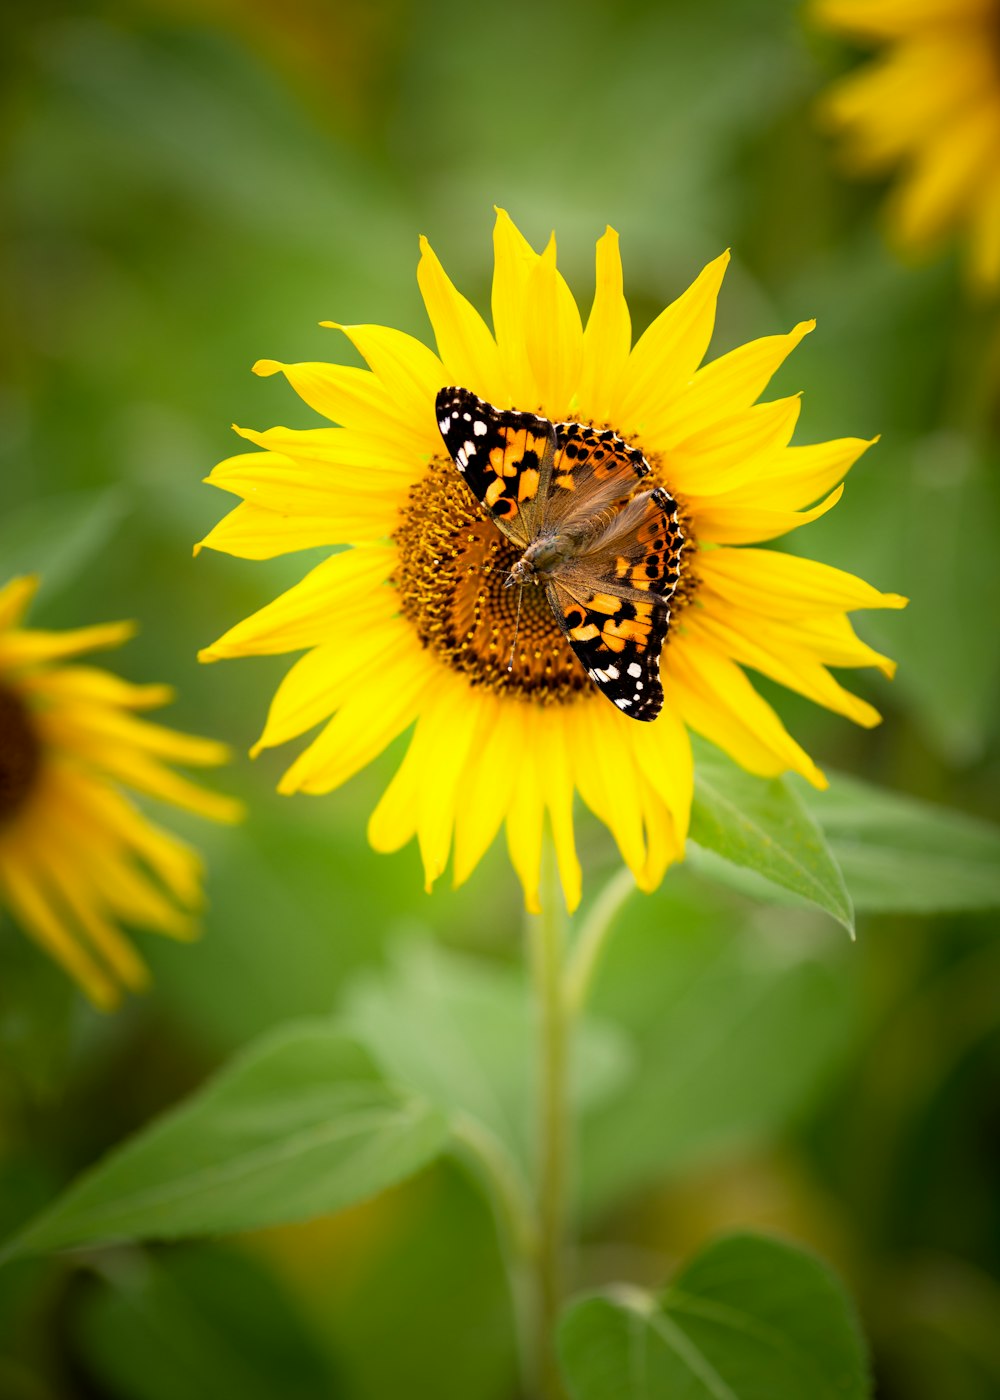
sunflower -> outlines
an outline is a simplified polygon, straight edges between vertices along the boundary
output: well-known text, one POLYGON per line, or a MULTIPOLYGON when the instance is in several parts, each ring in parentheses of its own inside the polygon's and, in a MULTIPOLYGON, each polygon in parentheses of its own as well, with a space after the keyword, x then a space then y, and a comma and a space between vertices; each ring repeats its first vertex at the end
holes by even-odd
POLYGON ((140 990, 148 980, 147 968, 122 931, 122 924, 135 924, 182 940, 195 936, 192 913, 200 901, 200 861, 194 850, 147 818, 129 798, 130 788, 225 823, 239 818, 240 804, 193 784, 167 767, 165 759, 195 765, 217 765, 228 758, 225 745, 182 734, 136 717, 134 712, 160 706, 172 697, 169 686, 131 684, 100 668, 58 664, 95 650, 118 646, 133 634, 133 624, 118 622, 59 632, 24 629, 19 623, 37 587, 37 579, 21 576, 0 589, 0 901, 23 927, 79 984, 95 1004, 108 1010, 119 1002, 121 989, 140 990))
POLYGON ((749 343, 698 369, 712 335, 716 302, 728 255, 719 256, 633 343, 616 233, 608 229, 597 245, 596 292, 586 327, 556 264, 555 241, 537 254, 503 211, 497 211, 492 333, 423 239, 417 276, 439 353, 401 331, 373 325, 338 326, 370 367, 260 361, 258 375, 283 373, 306 404, 339 427, 236 429, 258 449, 222 461, 207 481, 243 499, 199 544, 243 558, 262 559, 316 546, 349 545, 323 559, 304 579, 201 652, 201 660, 304 651, 279 686, 254 754, 323 726, 279 781, 281 792, 325 793, 341 785, 414 725, 403 760, 369 821, 369 839, 380 852, 398 849, 416 835, 429 889, 452 857, 455 884, 465 881, 502 827, 530 909, 538 909, 543 828, 549 823, 567 904, 574 909, 582 891, 572 823, 574 792, 609 829, 641 889, 652 890, 685 849, 693 782, 690 727, 758 775, 794 770, 820 788, 825 778, 743 673, 747 665, 867 727, 880 719, 871 705, 844 689, 826 667, 894 666, 857 637, 845 613, 851 609, 902 606, 905 601, 824 564, 748 546, 775 538, 822 515, 840 499, 842 476, 870 443, 852 437, 812 446, 788 446, 800 409, 798 396, 757 404, 760 393, 813 323, 749 343), (447 385, 460 385, 495 406, 612 428, 649 461, 652 482, 670 489, 685 537, 661 672, 666 703, 653 723, 639 723, 608 703, 573 653, 541 589, 525 589, 520 622, 515 620, 515 590, 503 587, 517 554, 482 509, 442 444, 435 397, 447 385), (507 670, 518 626, 515 666, 507 670))
POLYGON ((922 252, 956 229, 967 232, 969 272, 973 283, 986 291, 1000 284, 1000 0, 814 0, 811 13, 820 24, 866 43, 886 46, 873 62, 838 82, 825 97, 821 111, 830 124, 844 133, 848 163, 860 173, 882 174, 898 166, 902 172, 888 203, 889 227, 900 248, 922 252))

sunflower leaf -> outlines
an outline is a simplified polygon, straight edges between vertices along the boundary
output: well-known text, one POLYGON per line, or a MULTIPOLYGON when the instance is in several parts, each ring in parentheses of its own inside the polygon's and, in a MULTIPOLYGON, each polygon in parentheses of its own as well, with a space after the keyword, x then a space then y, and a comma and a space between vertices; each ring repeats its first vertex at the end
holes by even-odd
POLYGON ((1000 827, 924 801, 886 791, 845 775, 832 775, 828 792, 807 795, 806 803, 823 828, 858 909, 872 911, 929 912, 1000 907, 1000 827))
MULTIPOLYGON (((410 1086, 446 1112, 467 1115, 485 1125, 528 1173, 532 1159, 532 1075, 534 1040, 532 1006, 522 977, 512 970, 469 957, 429 942, 414 940, 396 945, 387 973, 361 975, 348 990, 345 1023, 393 1081, 410 1086)), ((586 1110, 613 1097, 631 1069, 630 1042, 616 1026, 587 1018, 575 1025, 570 1074, 570 1095, 573 1108, 586 1110)))
POLYGON ((761 779, 743 771, 711 746, 700 742, 696 745, 695 788, 690 831, 691 842, 715 853, 734 866, 749 870, 783 891, 787 891, 826 911, 853 933, 853 908, 843 875, 819 825, 786 779, 761 779))
POLYGON ((363 1050, 328 1022, 295 1022, 262 1038, 190 1098, 93 1167, 7 1245, 0 1259, 78 1246, 138 1239, 165 1239, 242 1230, 306 1219, 337 1210, 369 1197, 415 1172, 439 1152, 447 1136, 444 1118, 421 1098, 408 1096, 387 1085, 363 1050))
POLYGON ((863 1400, 871 1394, 864 1346, 849 1299, 831 1272, 815 1257, 787 1243, 747 1234, 727 1237, 713 1243, 684 1268, 674 1283, 658 1298, 626 1287, 574 1301, 564 1314, 558 1334, 560 1360, 572 1400, 665 1400, 682 1394, 689 1400, 803 1400, 863 1400))

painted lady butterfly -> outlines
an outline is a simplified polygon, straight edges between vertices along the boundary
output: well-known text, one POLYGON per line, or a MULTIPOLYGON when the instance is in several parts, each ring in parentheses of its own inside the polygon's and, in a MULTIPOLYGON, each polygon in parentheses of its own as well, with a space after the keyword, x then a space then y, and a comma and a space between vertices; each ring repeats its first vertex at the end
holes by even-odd
POLYGON ((507 583, 543 585, 554 616, 591 680, 626 716, 643 721, 655 720, 664 702, 658 664, 670 621, 669 601, 677 585, 683 539, 674 499, 661 487, 630 494, 651 469, 643 454, 609 429, 600 430, 575 421, 555 423, 530 413, 499 409, 460 387, 445 387, 436 395, 438 427, 455 465, 499 530, 523 553, 511 569, 507 583))

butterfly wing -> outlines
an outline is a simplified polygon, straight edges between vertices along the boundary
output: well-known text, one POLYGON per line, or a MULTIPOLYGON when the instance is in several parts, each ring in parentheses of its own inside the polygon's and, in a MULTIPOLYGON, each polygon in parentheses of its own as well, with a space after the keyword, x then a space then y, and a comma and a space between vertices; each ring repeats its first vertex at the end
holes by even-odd
POLYGON ((588 550, 560 568, 547 584, 548 601, 575 653, 600 691, 630 718, 647 721, 655 719, 664 703, 659 661, 670 623, 669 601, 677 585, 683 539, 673 498, 660 487, 629 502, 588 550))
POLYGON ((549 488, 542 507, 544 528, 571 533, 632 492, 638 482, 650 472, 650 466, 639 449, 631 446, 610 428, 602 430, 575 421, 556 423, 557 444, 549 488))
POLYGON ((529 413, 498 409, 462 387, 453 386, 442 389, 437 395, 436 408, 439 431, 456 466, 496 526, 522 550, 537 536, 556 449, 555 426, 548 420, 529 413))

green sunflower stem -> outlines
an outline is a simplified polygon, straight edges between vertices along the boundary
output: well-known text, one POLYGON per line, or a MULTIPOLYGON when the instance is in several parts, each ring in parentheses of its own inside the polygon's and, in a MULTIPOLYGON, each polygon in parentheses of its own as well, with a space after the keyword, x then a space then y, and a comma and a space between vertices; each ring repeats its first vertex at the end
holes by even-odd
POLYGON ((565 980, 565 998, 569 1015, 574 1018, 581 1013, 585 1005, 596 970, 612 929, 617 913, 636 887, 634 878, 627 867, 623 867, 611 879, 597 898, 576 939, 566 967, 565 980))
POLYGON ((568 1192, 571 1134, 568 1088, 568 1045, 570 1016, 564 993, 564 959, 567 918, 551 839, 547 838, 543 846, 542 867, 541 913, 528 919, 528 947, 537 1018, 537 1069, 538 1109, 537 1184, 538 1238, 535 1260, 536 1314, 537 1319, 535 1383, 538 1400, 566 1400, 555 1353, 555 1333, 564 1294, 565 1262, 568 1239, 568 1192))

